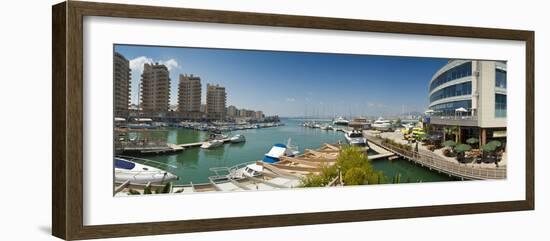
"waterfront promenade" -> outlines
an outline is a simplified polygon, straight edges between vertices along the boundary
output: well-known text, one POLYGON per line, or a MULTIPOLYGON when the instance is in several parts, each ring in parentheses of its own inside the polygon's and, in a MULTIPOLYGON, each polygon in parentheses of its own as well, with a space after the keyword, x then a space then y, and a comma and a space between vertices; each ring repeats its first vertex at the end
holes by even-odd
POLYGON ((365 133, 365 136, 369 142, 384 148, 408 160, 433 170, 466 180, 475 180, 498 179, 506 179, 506 166, 496 167, 482 167, 470 166, 458 163, 449 162, 449 161, 435 155, 402 149, 397 147, 384 144, 382 138, 365 133))

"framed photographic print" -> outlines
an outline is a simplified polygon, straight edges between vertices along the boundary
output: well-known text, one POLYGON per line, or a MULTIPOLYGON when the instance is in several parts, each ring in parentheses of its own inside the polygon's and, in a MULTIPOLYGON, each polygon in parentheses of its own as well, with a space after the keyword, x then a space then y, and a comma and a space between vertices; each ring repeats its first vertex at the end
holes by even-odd
POLYGON ((53 6, 53 152, 52 175, 53 235, 67 240, 360 221, 525 210, 534 210, 534 32, 530 31, 237 12, 69 1, 53 6))

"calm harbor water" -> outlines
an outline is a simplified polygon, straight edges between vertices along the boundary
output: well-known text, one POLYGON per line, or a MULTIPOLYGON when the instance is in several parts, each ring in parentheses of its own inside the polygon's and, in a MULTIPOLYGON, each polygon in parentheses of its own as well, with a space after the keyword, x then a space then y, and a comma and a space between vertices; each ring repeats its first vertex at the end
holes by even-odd
MULTIPOLYGON (((181 177, 176 184, 201 183, 208 182, 208 177, 215 174, 208 169, 215 167, 227 167, 242 163, 260 160, 271 148, 276 143, 286 144, 290 137, 293 146, 297 146, 301 153, 306 149, 317 149, 324 143, 346 142, 342 132, 328 131, 318 129, 306 128, 301 125, 302 121, 294 119, 282 119, 284 126, 268 128, 234 131, 229 135, 240 134, 246 135, 246 142, 237 144, 226 144, 222 147, 207 150, 197 147, 189 148, 178 154, 169 155, 147 156, 146 158, 178 167, 167 170, 181 177)), ((389 179, 401 173, 401 181, 421 182, 447 181, 455 179, 413 164, 401 159, 395 159, 391 161, 384 159, 373 161, 374 169, 383 171, 389 179)), ((151 133, 152 137, 164 139, 169 143, 179 144, 203 141, 209 135, 205 132, 179 128, 167 128, 166 131, 151 133)))

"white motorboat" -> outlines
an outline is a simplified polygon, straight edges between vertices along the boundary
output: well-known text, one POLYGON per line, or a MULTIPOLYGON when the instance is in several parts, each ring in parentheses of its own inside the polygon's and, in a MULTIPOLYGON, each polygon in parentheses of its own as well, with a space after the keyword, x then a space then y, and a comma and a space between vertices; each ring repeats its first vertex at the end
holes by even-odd
POLYGON ((363 136, 362 131, 354 130, 345 133, 345 137, 347 141, 350 145, 358 146, 362 146, 366 145, 366 138, 363 136))
POLYGON ((257 177, 262 175, 263 167, 263 166, 258 165, 255 163, 251 163, 241 168, 233 170, 229 174, 232 179, 243 179, 247 177, 257 177))
POLYGON ((275 144, 268 153, 265 154, 263 159, 261 160, 268 163, 275 163, 280 161, 280 158, 284 156, 293 157, 299 154, 298 148, 291 145, 291 139, 289 138, 287 142, 287 145, 281 144, 275 144))
POLYGON ((223 140, 215 139, 213 140, 207 141, 203 143, 200 147, 203 149, 209 149, 217 147, 222 146, 224 142, 223 140))
POLYGON ((246 141, 245 136, 241 134, 237 134, 237 135, 231 137, 230 140, 231 143, 239 143, 244 142, 246 141))
POLYGON ((126 158, 114 157, 115 177, 115 183, 123 183, 129 180, 131 184, 145 184, 149 183, 154 184, 163 184, 174 180, 178 180, 179 177, 167 171, 125 159, 126 158))
POLYGON ((390 121, 388 120, 386 120, 381 117, 373 123, 372 126, 374 129, 382 131, 388 131, 392 129, 392 125, 390 121))
POLYGON ((339 117, 333 121, 333 124, 336 125, 348 125, 349 123, 349 121, 344 118, 340 116, 341 117, 339 117))

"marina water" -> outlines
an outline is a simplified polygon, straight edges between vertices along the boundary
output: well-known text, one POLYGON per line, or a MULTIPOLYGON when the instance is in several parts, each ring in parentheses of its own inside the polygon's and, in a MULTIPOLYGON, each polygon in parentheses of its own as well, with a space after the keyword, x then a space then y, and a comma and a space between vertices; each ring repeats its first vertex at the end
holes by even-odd
MULTIPOLYGON (((228 167, 245 162, 251 162, 262 159, 264 154, 268 152, 274 144, 279 143, 286 144, 290 137, 292 145, 298 147, 301 154, 306 149, 316 149, 325 143, 346 143, 343 132, 329 131, 313 128, 302 127, 303 119, 288 119, 284 118, 280 121, 286 125, 277 127, 234 131, 228 135, 243 134, 246 138, 246 142, 237 144, 227 143, 220 147, 212 149, 202 149, 198 147, 187 148, 182 152, 176 154, 166 155, 147 156, 146 158, 165 163, 177 167, 167 169, 181 178, 175 184, 187 184, 191 182, 196 184, 209 182, 208 177, 215 174, 208 169, 214 167, 228 167)), ((394 160, 382 159, 376 160, 372 162, 374 169, 383 171, 390 181, 395 175, 400 175, 401 182, 427 182, 456 180, 446 175, 438 173, 399 158, 394 160)), ((150 133, 151 137, 158 139, 164 139, 169 143, 180 144, 204 141, 208 136, 207 132, 181 128, 167 128, 163 131, 150 133)))

